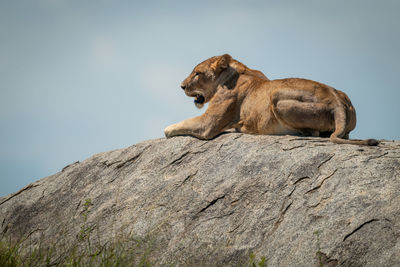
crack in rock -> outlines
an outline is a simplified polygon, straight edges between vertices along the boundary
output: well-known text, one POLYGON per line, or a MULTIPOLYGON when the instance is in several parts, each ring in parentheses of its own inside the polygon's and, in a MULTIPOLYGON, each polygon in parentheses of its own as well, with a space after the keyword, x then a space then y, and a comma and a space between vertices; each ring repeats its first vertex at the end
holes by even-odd
POLYGON ((183 158, 189 154, 190 154, 190 151, 187 151, 184 153, 176 159, 169 163, 168 163, 166 167, 169 166, 179 163, 183 160, 183 158))
POLYGON ((25 191, 32 189, 32 188, 40 186, 40 184, 31 184, 27 186, 17 192, 13 194, 12 195, 1 202, 0 201, 0 205, 1 205, 13 198, 19 195, 25 191))
POLYGON ((177 158, 172 161, 162 168, 163 169, 167 168, 168 167, 173 165, 177 165, 181 163, 185 157, 191 154, 193 155, 203 153, 209 151, 207 150, 200 150, 196 151, 187 151, 182 154, 177 158))
POLYGON ((195 170, 195 172, 188 175, 176 188, 177 189, 178 189, 190 179, 195 176, 198 172, 198 170, 195 170))
POLYGON ((317 168, 319 169, 326 163, 332 159, 335 155, 334 153, 333 155, 332 155, 325 160, 320 163, 317 168))
POLYGON ((280 215, 279 215, 277 220, 274 224, 273 228, 270 233, 270 235, 276 231, 279 226, 283 221, 286 213, 289 209, 293 202, 294 201, 290 201, 290 202, 286 207, 281 209, 280 215))
POLYGON ((332 173, 323 179, 320 184, 304 193, 305 194, 311 193, 319 189, 323 185, 325 181, 331 177, 336 173, 337 169, 335 169, 332 173))
MULTIPOLYGON (((124 166, 133 162, 137 160, 150 146, 149 144, 148 146, 147 146, 141 151, 136 155, 126 160, 119 164, 114 168, 118 169, 124 167, 124 166)), ((120 160, 116 162, 114 162, 116 163, 122 161, 120 160)), ((113 165, 114 163, 112 163, 110 164, 113 165)))
POLYGON ((70 164, 64 167, 61 171, 62 172, 63 172, 70 167, 71 167, 76 164, 80 163, 80 161, 76 161, 76 162, 70 164))
POLYGON ((377 159, 381 158, 389 154, 389 152, 384 152, 384 153, 377 155, 373 155, 366 159, 364 162, 369 162, 370 160, 377 159))
POLYGON ((372 219, 370 220, 365 222, 359 226, 351 232, 344 237, 343 242, 348 238, 359 230, 366 225, 372 223, 372 222, 381 221, 378 219, 372 219))
POLYGON ((107 163, 107 161, 103 162, 106 166, 107 167, 111 167, 111 166, 116 164, 122 162, 122 160, 118 160, 110 163, 107 163))
POLYGON ((295 185, 300 182, 306 179, 312 179, 308 176, 304 176, 304 177, 299 178, 292 184, 295 185))
POLYGON ((301 145, 290 147, 283 147, 282 150, 284 151, 288 151, 293 150, 297 148, 305 147, 306 144, 301 144, 301 145))
POLYGON ((221 196, 216 198, 210 202, 196 214, 196 216, 205 211, 217 202, 217 201, 225 198, 225 194, 221 196))

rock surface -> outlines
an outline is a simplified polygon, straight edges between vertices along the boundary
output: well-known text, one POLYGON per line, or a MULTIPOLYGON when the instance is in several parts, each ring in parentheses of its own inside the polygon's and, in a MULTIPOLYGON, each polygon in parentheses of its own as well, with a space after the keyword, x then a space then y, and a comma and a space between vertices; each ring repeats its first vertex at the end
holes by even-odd
POLYGON ((378 148, 331 144, 327 139, 286 136, 257 136, 232 133, 222 135, 211 141, 204 141, 189 137, 149 140, 130 147, 98 154, 82 162, 71 164, 58 173, 40 180, 11 195, 0 198, 1 237, 21 241, 27 246, 55 246, 61 256, 66 244, 72 244, 88 229, 95 229, 91 241, 105 244, 129 235, 146 242, 150 262, 157 266, 173 265, 182 266, 240 266, 246 264, 252 251, 258 258, 265 255, 267 266, 322 266, 372 266, 400 266, 400 141, 384 141, 378 148))

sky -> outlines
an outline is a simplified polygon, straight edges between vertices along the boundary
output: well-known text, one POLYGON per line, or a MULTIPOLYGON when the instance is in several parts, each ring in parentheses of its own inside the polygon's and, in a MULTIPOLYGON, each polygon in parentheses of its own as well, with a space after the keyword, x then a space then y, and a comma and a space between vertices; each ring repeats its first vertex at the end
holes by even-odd
POLYGON ((400 139, 400 91, 398 79, 400 74, 400 1, 343 0, 331 1, 312 0, 266 1, 193 1, 47 0, 1 0, 0 5, 0 197, 15 192, 34 181, 58 172, 65 166, 76 161, 81 161, 97 153, 126 147, 148 139, 161 138, 165 127, 184 119, 202 114, 205 109, 199 110, 193 105, 193 99, 186 97, 179 85, 198 63, 210 57, 227 53, 251 68, 260 70, 271 79, 298 77, 315 80, 327 84, 345 92, 350 98, 357 111, 357 127, 349 137, 354 138, 400 139))

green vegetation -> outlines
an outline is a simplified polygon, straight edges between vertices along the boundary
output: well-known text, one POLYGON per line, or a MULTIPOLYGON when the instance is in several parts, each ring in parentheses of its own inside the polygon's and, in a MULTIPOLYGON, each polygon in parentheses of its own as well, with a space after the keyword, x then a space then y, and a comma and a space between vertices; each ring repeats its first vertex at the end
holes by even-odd
MULTIPOLYGON (((83 224, 81 225, 81 229, 79 233, 78 238, 81 241, 87 239, 89 243, 90 241, 90 235, 96 227, 95 223, 90 225, 87 223, 87 219, 89 214, 89 209, 92 204, 91 199, 86 199, 85 203, 84 204, 84 210, 82 214, 83 220, 83 224)), ((89 244, 90 247, 90 242, 89 244)))
MULTIPOLYGON (((86 266, 95 267, 99 266, 104 267, 119 266, 123 267, 128 266, 151 267, 147 253, 138 256, 134 248, 127 248, 120 242, 106 248, 98 248, 91 251, 86 250, 79 252, 77 248, 72 249, 67 257, 62 260, 51 251, 47 250, 42 251, 36 250, 27 255, 22 255, 18 244, 12 246, 8 242, 0 241, 0 266, 5 267, 14 267, 55 266, 75 267, 86 266)), ((256 256, 251 252, 248 267, 267 267, 265 256, 258 261, 256 260, 256 256)))
MULTIPOLYGON (((76 267, 85 266, 95 267, 99 266, 103 267, 120 266, 122 267, 129 266, 150 267, 151 265, 147 253, 142 253, 142 255, 138 255, 134 248, 129 248, 122 243, 116 243, 111 246, 89 250, 79 251, 77 247, 72 249, 67 257, 62 259, 54 254, 51 250, 35 250, 27 255, 22 254, 19 245, 10 245, 9 242, 4 241, 0 241, 0 266, 5 267, 16 267, 55 266, 76 267)), ((248 267, 267 267, 265 256, 261 258, 258 262, 256 257, 252 252, 249 257, 249 262, 248 267)))
MULTIPOLYGON (((129 266, 150 267, 150 253, 153 245, 152 242, 141 240, 131 237, 120 237, 116 238, 117 241, 100 245, 100 239, 96 241, 96 236, 94 236, 98 229, 97 224, 90 223, 88 219, 92 203, 91 199, 86 199, 83 205, 82 218, 82 223, 79 231, 73 244, 63 244, 64 240, 60 240, 60 244, 32 245, 27 245, 24 239, 16 242, 0 237, 0 267, 7 267, 66 266, 64 267, 97 266, 105 267, 118 266, 124 267, 129 266)), ((250 253, 248 263, 248 267, 266 267, 265 256, 256 261, 255 253, 250 253)), ((149 240, 153 239, 149 237, 149 240)))
POLYGON ((97 248, 92 251, 94 253, 88 253, 89 251, 85 251, 79 252, 77 248, 73 249, 66 258, 62 259, 53 255, 50 250, 44 251, 36 250, 27 255, 21 254, 20 247, 17 245, 10 245, 6 242, 2 241, 0 243, 0 266, 4 267, 47 266, 65 266, 69 267, 88 266, 134 266, 147 267, 151 265, 145 254, 138 258, 134 250, 132 249, 128 249, 120 244, 115 244, 106 248, 97 248))
POLYGON ((317 250, 316 255, 318 259, 319 266, 322 267, 324 266, 320 244, 320 232, 315 230, 314 235, 316 235, 317 241, 317 250))
POLYGON ((5 242, 0 242, 0 266, 18 266, 18 265, 20 261, 18 251, 18 247, 16 246, 11 246, 9 245, 5 242))
POLYGON ((96 224, 88 222, 88 217, 90 213, 90 207, 93 205, 91 199, 86 199, 83 205, 82 220, 82 224, 74 244, 53 244, 44 248, 39 245, 39 248, 27 247, 23 247, 23 240, 16 242, 11 242, 10 240, 0 239, 0 266, 5 267, 64 266, 68 267, 91 266, 100 266, 104 267, 113 266, 134 266, 146 267, 151 266, 148 257, 148 250, 143 248, 143 242, 134 238, 120 238, 115 242, 99 246, 100 242, 96 242, 92 245, 94 238, 92 235, 97 228, 96 224), (55 253, 58 250, 63 251, 62 255, 55 253))
POLYGON ((267 265, 265 261, 266 261, 266 258, 265 257, 261 257, 260 261, 257 263, 255 254, 254 253, 250 253, 249 257, 250 257, 249 267, 267 267, 267 265))

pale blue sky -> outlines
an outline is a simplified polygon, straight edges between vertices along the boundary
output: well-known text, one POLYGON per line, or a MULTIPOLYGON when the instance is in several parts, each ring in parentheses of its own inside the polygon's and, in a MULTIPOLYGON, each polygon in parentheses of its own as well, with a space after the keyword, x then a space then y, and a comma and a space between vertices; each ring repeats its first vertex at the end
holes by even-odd
POLYGON ((193 100, 185 96, 179 86, 195 65, 208 57, 228 53, 250 67, 263 71, 270 79, 300 77, 316 80, 347 92, 357 110, 358 124, 350 137, 357 138, 400 139, 400 91, 399 87, 400 67, 400 0, 372 1, 368 0, 302 1, 113 1, 36 0, 32 1, 2 0, 0 7, 0 196, 11 193, 40 178, 56 173, 69 163, 86 158, 96 153, 124 147, 149 139, 163 137, 163 129, 168 125, 204 112, 195 108, 193 100))

